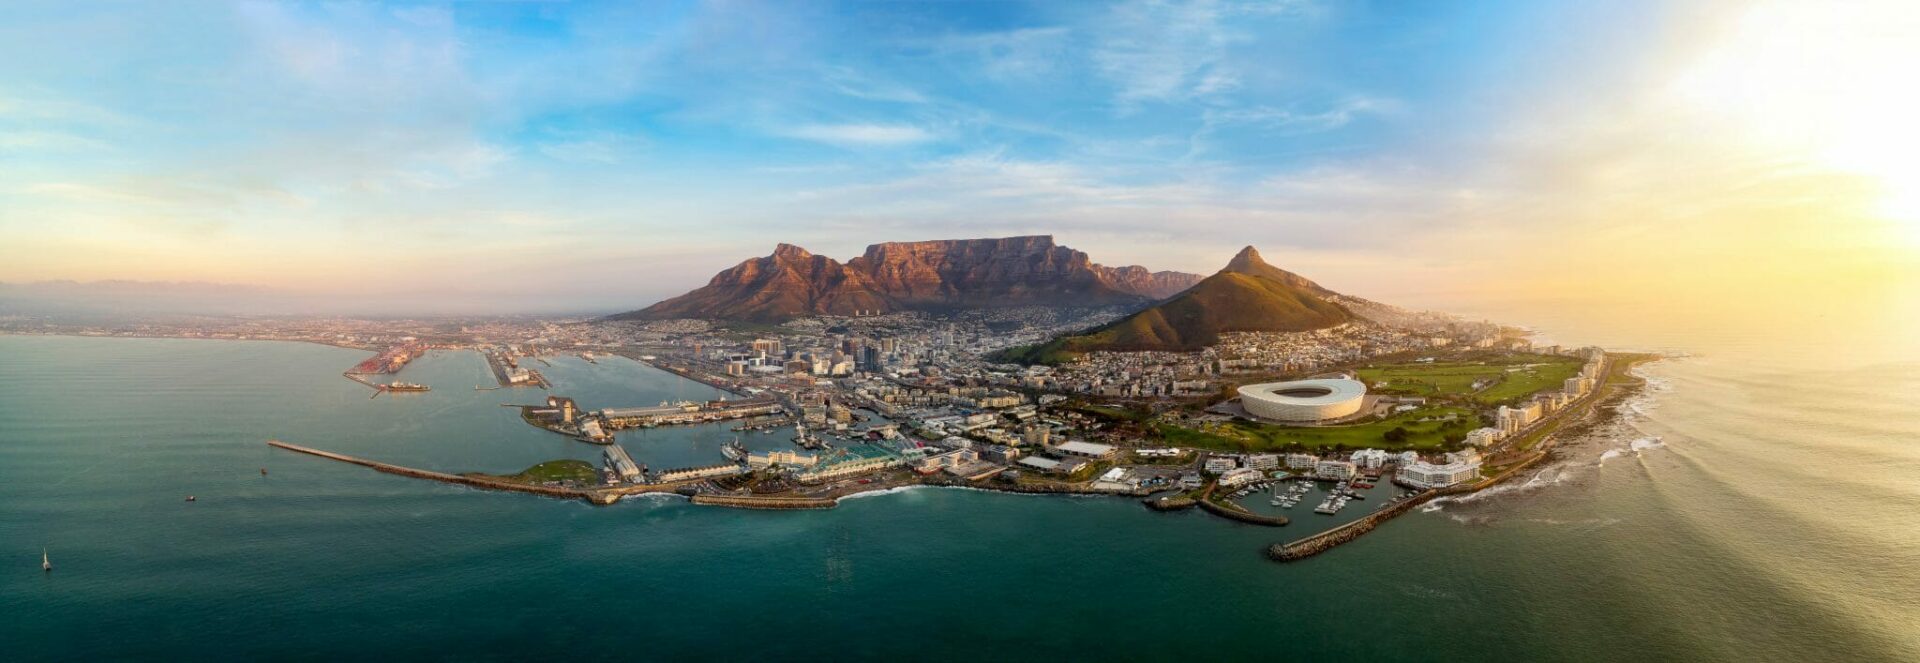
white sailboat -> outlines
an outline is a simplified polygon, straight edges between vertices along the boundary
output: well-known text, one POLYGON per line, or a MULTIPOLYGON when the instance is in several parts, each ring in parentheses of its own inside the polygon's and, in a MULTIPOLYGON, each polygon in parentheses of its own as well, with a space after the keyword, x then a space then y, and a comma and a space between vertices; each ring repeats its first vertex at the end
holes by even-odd
POLYGON ((47 550, 43 547, 43 561, 42 563, 43 571, 50 572, 53 568, 48 557, 47 550))

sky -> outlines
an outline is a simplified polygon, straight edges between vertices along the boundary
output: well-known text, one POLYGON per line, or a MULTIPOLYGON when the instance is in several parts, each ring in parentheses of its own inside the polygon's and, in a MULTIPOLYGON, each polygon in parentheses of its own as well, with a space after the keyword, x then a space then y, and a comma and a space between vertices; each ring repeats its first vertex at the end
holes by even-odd
POLYGON ((1739 296, 1750 302, 1898 283, 1920 263, 1920 89, 1910 81, 1920 50, 1920 13, 1906 2, 1125 2, 500 2, 432 3, 4 2, 0 11, 0 282, 124 280, 221 283, 452 312, 606 311, 636 308, 704 283, 713 273, 786 242, 846 260, 872 242, 1047 234, 1102 263, 1212 273, 1243 245, 1337 290, 1416 307, 1498 298, 1643 300, 1684 307, 1739 296))

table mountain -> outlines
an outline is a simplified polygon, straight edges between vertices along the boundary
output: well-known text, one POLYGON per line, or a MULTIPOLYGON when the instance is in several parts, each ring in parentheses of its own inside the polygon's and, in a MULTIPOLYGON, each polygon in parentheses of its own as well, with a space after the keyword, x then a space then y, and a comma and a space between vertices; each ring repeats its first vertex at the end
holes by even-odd
POLYGON ((1200 276, 1176 272, 1153 272, 1138 266, 1112 268, 1092 263, 1085 253, 1055 244, 1049 235, 1002 238, 881 243, 869 246, 863 255, 844 263, 783 243, 770 256, 748 260, 715 276, 706 286, 638 311, 617 315, 613 319, 699 318, 773 323, 805 315, 842 315, 910 310, 933 311, 1033 305, 1046 306, 1145 305, 1180 292, 1200 280, 1200 276))

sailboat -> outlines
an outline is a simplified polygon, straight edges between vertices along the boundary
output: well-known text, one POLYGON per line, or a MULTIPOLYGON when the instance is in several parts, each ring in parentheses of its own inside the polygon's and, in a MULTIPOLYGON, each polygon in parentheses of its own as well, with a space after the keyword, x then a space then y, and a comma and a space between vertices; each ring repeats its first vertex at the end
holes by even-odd
POLYGON ((53 568, 47 554, 47 550, 43 547, 43 559, 42 566, 44 572, 50 572, 53 568))

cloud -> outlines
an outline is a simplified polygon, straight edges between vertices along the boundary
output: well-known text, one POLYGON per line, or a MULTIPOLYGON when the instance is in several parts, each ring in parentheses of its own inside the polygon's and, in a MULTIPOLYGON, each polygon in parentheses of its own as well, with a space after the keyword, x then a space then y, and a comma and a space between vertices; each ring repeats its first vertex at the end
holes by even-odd
POLYGON ((945 36, 934 43, 933 48, 943 55, 962 60, 975 67, 988 79, 1004 81, 1025 81, 1055 75, 1070 67, 1073 56, 1072 28, 1061 26, 1029 27, 1000 31, 945 36))
POLYGON ((540 141, 537 149, 546 156, 563 162, 601 164, 618 164, 634 153, 646 147, 648 141, 643 137, 633 134, 614 132, 558 132, 552 138, 540 141))
POLYGON ((841 94, 858 99, 911 104, 922 104, 928 102, 928 97, 907 86, 869 76, 851 67, 836 66, 826 68, 822 74, 822 80, 830 87, 841 94))
POLYGON ((1138 0, 1117 5, 1096 29, 1100 39, 1091 56, 1099 73, 1117 87, 1116 101, 1124 110, 1148 101, 1169 101, 1231 88, 1234 75, 1223 63, 1228 44, 1239 37, 1220 22, 1225 12, 1219 3, 1204 0, 1182 3, 1153 0, 1138 0))
POLYGON ((910 145, 934 140, 937 136, 926 130, 916 126, 896 124, 809 124, 791 128, 780 133, 789 137, 844 147, 880 147, 910 145))
POLYGON ((110 149, 105 142, 61 131, 47 131, 27 130, 25 131, 0 131, 0 152, 51 151, 88 151, 110 149))

